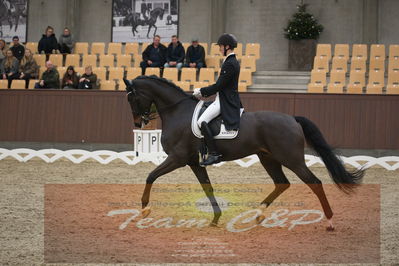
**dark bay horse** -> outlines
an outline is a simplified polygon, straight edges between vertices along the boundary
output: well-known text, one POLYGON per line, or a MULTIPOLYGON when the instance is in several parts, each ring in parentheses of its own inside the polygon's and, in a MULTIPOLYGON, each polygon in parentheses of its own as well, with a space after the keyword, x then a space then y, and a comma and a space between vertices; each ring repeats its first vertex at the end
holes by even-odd
MULTIPOLYGON (((281 169, 283 165, 294 172, 317 195, 329 224, 327 230, 333 230, 332 219, 333 213, 322 186, 321 182, 308 168, 305 163, 304 154, 305 141, 317 152, 325 164, 331 177, 340 189, 350 194, 356 185, 360 183, 365 171, 361 169, 351 172, 347 171, 344 166, 326 142, 318 128, 309 120, 303 117, 295 117, 281 113, 265 111, 259 112, 245 112, 241 118, 239 134, 234 140, 216 140, 217 150, 222 154, 222 161, 230 161, 257 154, 262 165, 275 183, 275 189, 261 202, 261 206, 267 207, 283 192, 291 185, 281 169)), ((199 159, 198 152, 201 142, 191 131, 191 120, 194 109, 198 101, 167 80, 153 76, 141 76, 131 81, 125 80, 127 95, 132 111, 134 123, 138 127, 148 121, 152 102, 156 106, 162 122, 162 134, 161 143, 167 156, 166 160, 148 175, 142 198, 142 215, 147 216, 150 212, 149 203, 151 187, 157 178, 174 170, 187 165, 191 167, 213 207, 214 217, 211 225, 216 225, 221 215, 221 211, 215 199, 212 186, 205 168, 199 166, 199 159)))
POLYGON ((132 32, 134 37, 136 32, 137 33, 138 33, 137 28, 139 26, 144 26, 148 25, 147 38, 149 38, 149 34, 152 27, 154 27, 155 28, 153 36, 157 35, 156 34, 157 28, 156 24, 158 17, 159 17, 162 21, 165 10, 161 8, 156 8, 152 10, 151 9, 149 18, 145 20, 140 19, 140 13, 132 13, 127 16, 126 19, 127 22, 132 25, 132 32))

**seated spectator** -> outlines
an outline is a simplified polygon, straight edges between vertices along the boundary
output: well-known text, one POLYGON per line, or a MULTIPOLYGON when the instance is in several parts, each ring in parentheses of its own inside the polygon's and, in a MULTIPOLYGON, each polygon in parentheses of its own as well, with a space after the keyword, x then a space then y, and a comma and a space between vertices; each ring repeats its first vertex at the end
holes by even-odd
POLYGON ((39 76, 39 67, 36 61, 33 57, 32 53, 30 49, 25 49, 25 54, 20 63, 19 70, 19 79, 24 79, 25 81, 25 88, 28 88, 30 78, 31 79, 37 79, 39 76))
POLYGON ((77 89, 79 84, 79 77, 73 66, 68 66, 67 71, 66 71, 62 80, 62 88, 65 89, 77 89))
POLYGON ((185 53, 184 48, 178 39, 176 35, 172 35, 172 41, 169 45, 167 49, 167 61, 164 66, 165 67, 175 67, 179 70, 182 68, 185 56, 185 53))
POLYGON ((143 59, 143 60, 140 64, 141 69, 142 67, 142 75, 144 75, 146 67, 161 67, 165 64, 166 58, 166 52, 167 48, 163 45, 160 42, 160 37, 159 35, 155 35, 153 39, 153 43, 146 48, 142 55, 143 59))
POLYGON ((3 79, 7 79, 8 81, 8 88, 10 88, 12 80, 17 79, 19 75, 18 73, 19 65, 19 61, 14 57, 12 52, 9 48, 6 53, 6 57, 4 58, 2 63, 0 67, 0 74, 2 78, 3 79))
POLYGON ((18 36, 14 36, 13 39, 13 45, 9 48, 11 49, 14 56, 15 57, 16 57, 20 62, 23 57, 25 52, 25 48, 19 42, 19 38, 18 36))
POLYGON ((0 67, 2 63, 4 58, 5 58, 6 54, 7 49, 8 50, 6 42, 2 39, 0 39, 0 67))
POLYGON ((92 89, 96 87, 97 77, 97 75, 93 73, 92 68, 91 66, 87 66, 85 69, 85 73, 83 74, 79 80, 78 89, 92 89))
POLYGON ((59 73, 57 69, 54 66, 51 61, 47 61, 46 64, 46 68, 47 68, 45 72, 43 72, 41 79, 39 82, 35 84, 35 88, 38 89, 44 89, 42 88, 51 89, 59 89, 59 81, 60 81, 59 77, 59 73))
POLYGON ((56 53, 58 50, 58 43, 54 33, 54 29, 50 26, 49 25, 46 29, 46 33, 44 34, 43 35, 39 42, 38 47, 38 52, 41 53, 49 54, 56 53))
POLYGON ((72 36, 70 32, 69 28, 66 27, 62 35, 60 35, 59 40, 59 49, 60 53, 67 54, 71 54, 73 49, 74 43, 72 36))
POLYGON ((206 67, 205 60, 205 50, 203 46, 202 46, 198 43, 198 39, 194 38, 193 40, 192 38, 192 45, 190 45, 187 49, 186 58, 186 62, 185 67, 198 68, 206 67))

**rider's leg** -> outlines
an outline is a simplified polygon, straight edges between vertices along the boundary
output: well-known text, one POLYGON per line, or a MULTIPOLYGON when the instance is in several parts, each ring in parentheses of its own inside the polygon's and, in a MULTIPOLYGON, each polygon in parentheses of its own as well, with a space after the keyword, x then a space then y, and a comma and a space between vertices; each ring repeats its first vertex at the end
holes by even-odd
POLYGON ((198 123, 201 129, 201 132, 204 137, 205 143, 209 150, 208 156, 206 160, 205 161, 201 163, 201 166, 211 165, 212 164, 220 162, 221 155, 217 152, 216 147, 215 141, 214 141, 212 133, 208 125, 209 122, 220 114, 220 106, 219 97, 217 96, 215 100, 203 113, 198 121, 198 123))

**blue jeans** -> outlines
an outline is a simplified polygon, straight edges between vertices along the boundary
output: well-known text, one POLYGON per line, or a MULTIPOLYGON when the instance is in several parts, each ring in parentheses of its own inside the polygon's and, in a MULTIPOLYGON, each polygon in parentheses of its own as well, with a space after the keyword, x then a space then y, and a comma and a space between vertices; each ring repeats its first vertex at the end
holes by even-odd
MULTIPOLYGON (((204 63, 200 62, 196 64, 196 68, 199 69, 204 67, 204 63)), ((190 67, 189 64, 184 64, 184 67, 190 67)))
POLYGON ((170 67, 175 67, 179 70, 181 70, 181 69, 183 65, 183 63, 177 63, 176 66, 171 66, 167 63, 166 62, 164 66, 165 68, 170 67))

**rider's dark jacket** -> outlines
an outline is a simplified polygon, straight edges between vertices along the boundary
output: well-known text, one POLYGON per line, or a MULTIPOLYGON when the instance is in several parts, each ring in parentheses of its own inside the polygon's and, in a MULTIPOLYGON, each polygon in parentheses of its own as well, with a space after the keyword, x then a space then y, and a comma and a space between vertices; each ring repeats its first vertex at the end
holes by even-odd
POLYGON ((221 109, 221 115, 224 122, 227 130, 238 130, 240 123, 240 112, 241 102, 239 96, 238 89, 238 85, 240 70, 240 66, 235 54, 230 54, 226 59, 223 64, 221 68, 220 75, 216 83, 212 85, 207 87, 201 88, 201 92, 202 96, 207 97, 219 92, 219 97, 221 109))

